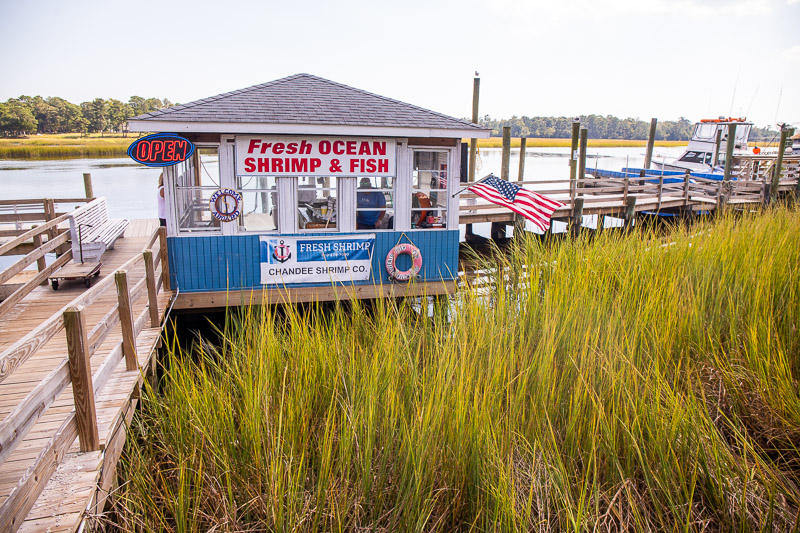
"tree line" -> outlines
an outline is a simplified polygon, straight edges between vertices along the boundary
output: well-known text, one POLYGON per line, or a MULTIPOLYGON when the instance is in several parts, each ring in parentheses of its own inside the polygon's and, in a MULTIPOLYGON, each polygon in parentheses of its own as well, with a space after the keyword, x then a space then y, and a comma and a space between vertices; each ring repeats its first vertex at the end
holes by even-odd
MULTIPOLYGON (((491 136, 502 136, 502 127, 510 126, 512 137, 552 138, 571 138, 573 117, 542 117, 513 116, 509 119, 496 119, 486 115, 479 120, 480 125, 492 129, 491 136)), ((587 127, 589 139, 647 139, 649 132, 650 122, 632 118, 621 119, 610 115, 604 116, 591 114, 578 117, 582 126, 587 127)), ((658 121, 656 129, 656 140, 688 141, 691 136, 695 122, 682 117, 676 121, 658 121)), ((750 139, 769 139, 775 136, 775 130, 753 126, 750 139)))
POLYGON ((126 103, 113 98, 107 99, 99 98, 76 105, 60 97, 23 96, 12 98, 0 104, 0 133, 4 136, 22 136, 39 133, 103 133, 124 131, 128 118, 174 105, 169 99, 147 98, 132 95, 126 103))

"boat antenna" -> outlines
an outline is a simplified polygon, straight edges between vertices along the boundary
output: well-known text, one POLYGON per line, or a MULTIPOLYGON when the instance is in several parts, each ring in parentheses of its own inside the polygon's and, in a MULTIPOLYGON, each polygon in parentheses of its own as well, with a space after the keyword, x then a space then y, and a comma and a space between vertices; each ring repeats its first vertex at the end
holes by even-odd
POLYGON ((752 98, 749 106, 745 115, 745 117, 746 117, 750 115, 750 111, 760 88, 760 84, 759 84, 756 89, 752 98))
POLYGON ((779 111, 780 101, 781 103, 782 93, 783 87, 781 86, 779 94, 778 102, 776 108, 776 112, 774 122, 777 123, 777 119, 779 111))
POLYGON ((740 67, 737 72, 736 80, 733 92, 731 104, 728 117, 732 117, 732 111, 734 104, 736 92, 738 85, 739 76, 741 71, 741 67, 740 67))

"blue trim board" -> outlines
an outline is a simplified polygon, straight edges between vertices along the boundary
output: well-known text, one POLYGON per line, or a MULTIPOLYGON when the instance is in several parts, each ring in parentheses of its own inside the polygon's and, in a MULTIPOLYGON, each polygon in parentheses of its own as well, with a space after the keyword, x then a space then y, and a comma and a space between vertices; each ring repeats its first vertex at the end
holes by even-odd
MULTIPOLYGON (((262 288, 260 281, 260 246, 258 234, 230 236, 202 236, 168 237, 168 246, 171 286, 183 292, 203 292, 262 288)), ((456 279, 458 270, 459 230, 413 230, 404 232, 376 232, 375 246, 371 264, 373 280, 349 283, 354 285, 390 282, 384 266, 386 255, 399 242, 411 242, 420 249, 423 261, 420 277, 422 281, 438 281, 456 279)), ((401 255, 397 261, 397 269, 404 270, 411 266, 411 259, 406 255, 401 255)), ((340 234, 323 233, 312 236, 358 236, 364 233, 340 234)), ((331 283, 313 284, 291 284, 287 287, 327 286, 331 283)), ((285 237, 308 237, 310 234, 293 234, 285 237)))

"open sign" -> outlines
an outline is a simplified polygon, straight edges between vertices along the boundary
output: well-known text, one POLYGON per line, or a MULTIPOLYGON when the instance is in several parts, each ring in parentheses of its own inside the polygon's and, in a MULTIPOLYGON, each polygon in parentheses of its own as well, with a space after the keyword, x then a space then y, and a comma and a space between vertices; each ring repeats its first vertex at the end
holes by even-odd
POLYGON ((159 167, 170 166, 186 160, 194 153, 195 147, 190 141, 177 135, 165 133, 159 133, 140 138, 131 144, 127 151, 128 156, 140 163, 148 166, 159 167))

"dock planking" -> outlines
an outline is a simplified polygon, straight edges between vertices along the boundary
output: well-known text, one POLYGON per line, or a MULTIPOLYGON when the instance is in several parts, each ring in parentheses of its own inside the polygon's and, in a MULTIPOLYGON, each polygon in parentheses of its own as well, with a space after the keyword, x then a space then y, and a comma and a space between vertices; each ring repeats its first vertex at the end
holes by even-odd
MULTIPOLYGON (((100 510, 113 481, 117 462, 139 393, 142 380, 154 363, 153 353, 161 334, 160 327, 151 327, 152 315, 148 306, 148 285, 145 281, 145 261, 136 259, 146 247, 158 253, 157 220, 133 220, 122 239, 118 239, 114 248, 103 255, 103 267, 93 286, 98 289, 86 289, 82 283, 65 283, 55 292, 47 284, 36 287, 0 319, 0 353, 6 352, 23 338, 60 314, 77 299, 85 302, 82 312, 86 327, 87 344, 94 348, 88 363, 94 384, 93 394, 99 450, 82 452, 75 420, 77 413, 71 384, 61 387, 53 385, 45 394, 35 393, 33 410, 24 408, 29 395, 64 379, 69 383, 69 372, 63 368, 68 354, 66 330, 62 328, 17 367, 5 365, 0 371, 0 435, 5 443, 14 443, 0 453, 4 458, 0 464, 0 529, 15 531, 76 531, 88 510, 100 510), (121 347, 123 335, 118 312, 118 296, 113 279, 103 282, 123 265, 127 271, 134 328, 138 369, 127 370, 121 347), (92 290, 100 296, 88 298, 81 297, 92 290), (11 416, 22 411, 27 414, 10 421, 11 416), (16 438, 17 427, 22 437, 16 438)), ((159 325, 172 296, 156 285, 157 316, 159 325)), ((156 274, 161 273, 159 260, 156 274)))

